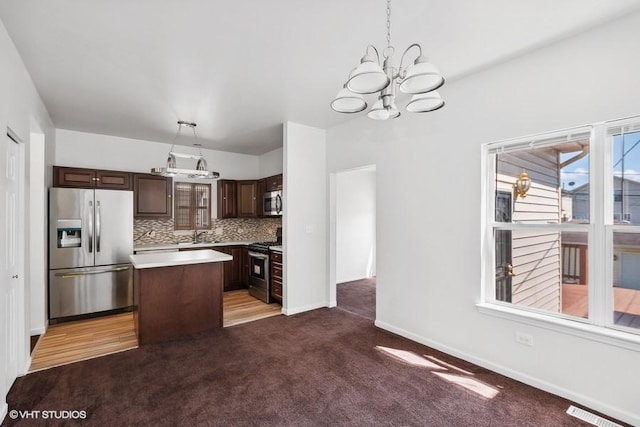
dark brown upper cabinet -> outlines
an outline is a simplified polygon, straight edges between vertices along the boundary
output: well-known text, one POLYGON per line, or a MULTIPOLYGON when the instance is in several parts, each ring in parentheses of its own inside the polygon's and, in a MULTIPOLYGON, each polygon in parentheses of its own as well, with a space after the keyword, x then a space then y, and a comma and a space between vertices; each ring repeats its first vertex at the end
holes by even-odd
POLYGON ((275 175, 267 178, 265 178, 265 183, 266 187, 265 192, 282 190, 283 188, 283 176, 284 175, 280 174, 279 175, 275 175))
POLYGON ((133 174, 134 200, 134 218, 154 218, 159 219, 172 217, 172 178, 148 174, 133 174))
POLYGON ((260 217, 264 216, 264 194, 266 191, 266 179, 262 179, 257 181, 257 213, 260 217))
POLYGON ((258 185, 256 180, 244 180, 242 181, 237 181, 237 188, 238 208, 237 217, 258 217, 258 192, 257 194, 258 185))
POLYGON ((237 217, 236 181, 232 180, 218 180, 217 187, 217 216, 219 219, 226 218, 233 218, 237 217))
POLYGON ((132 173, 127 172, 66 167, 54 166, 53 171, 54 187, 86 188, 112 189, 117 190, 132 190, 132 173))

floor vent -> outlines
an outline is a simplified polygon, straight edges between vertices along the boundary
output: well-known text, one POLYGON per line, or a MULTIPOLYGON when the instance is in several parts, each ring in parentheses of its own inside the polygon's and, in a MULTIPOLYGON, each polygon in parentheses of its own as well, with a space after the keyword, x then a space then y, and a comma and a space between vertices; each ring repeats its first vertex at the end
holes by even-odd
POLYGON ((599 416, 574 406, 570 406, 565 413, 582 420, 593 425, 601 427, 622 427, 621 425, 611 421, 605 419, 599 416))

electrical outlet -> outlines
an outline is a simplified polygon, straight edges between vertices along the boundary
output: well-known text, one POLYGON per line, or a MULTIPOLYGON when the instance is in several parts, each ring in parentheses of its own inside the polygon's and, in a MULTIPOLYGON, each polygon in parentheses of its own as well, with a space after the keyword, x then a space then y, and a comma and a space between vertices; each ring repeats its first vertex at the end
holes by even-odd
POLYGON ((515 335, 515 339, 517 343, 528 346, 533 346, 533 337, 532 335, 520 332, 516 332, 515 335))
POLYGON ((223 234, 223 228, 221 227, 217 227, 214 232, 215 232, 215 235, 220 236, 223 234))

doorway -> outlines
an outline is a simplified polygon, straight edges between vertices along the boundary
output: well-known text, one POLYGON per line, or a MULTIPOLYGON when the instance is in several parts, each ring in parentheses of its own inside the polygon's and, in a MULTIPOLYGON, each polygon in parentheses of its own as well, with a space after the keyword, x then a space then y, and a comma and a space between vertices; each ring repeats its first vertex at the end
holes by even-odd
POLYGON ((5 216, 1 254, 2 264, 1 268, 3 279, 3 285, 0 294, 3 318, 1 323, 5 325, 0 355, 4 366, 4 383, 0 385, 7 392, 16 378, 24 373, 26 353, 28 349, 25 306, 24 247, 24 146, 8 131, 5 137, 4 152, 4 162, 5 168, 0 179, 0 189, 3 194, 0 198, 0 210, 5 216))
POLYGON ((333 305, 355 314, 375 320, 376 302, 376 166, 373 165, 339 172, 331 175, 331 243, 331 286, 335 297, 333 305))

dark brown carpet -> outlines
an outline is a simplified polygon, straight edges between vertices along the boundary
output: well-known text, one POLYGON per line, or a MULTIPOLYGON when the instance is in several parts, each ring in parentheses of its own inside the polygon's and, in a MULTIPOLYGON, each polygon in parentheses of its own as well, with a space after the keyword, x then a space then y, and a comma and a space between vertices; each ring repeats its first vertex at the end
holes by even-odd
POLYGON ((564 414, 570 402, 378 329, 368 319, 337 309, 321 309, 293 316, 277 316, 167 343, 154 345, 31 374, 17 380, 8 396, 9 410, 85 410, 88 419, 65 423, 49 420, 5 420, 5 425, 152 426, 339 426, 399 425, 404 426, 570 426, 588 425, 564 414), (496 392, 493 398, 483 397, 478 391, 496 392))
POLYGON ((35 335, 30 337, 30 354, 32 354, 35 347, 40 337, 40 335, 35 335))
POLYGON ((337 303, 338 307, 351 313, 359 315, 375 321, 376 297, 375 293, 376 279, 374 278, 365 279, 347 282, 337 284, 337 303))

